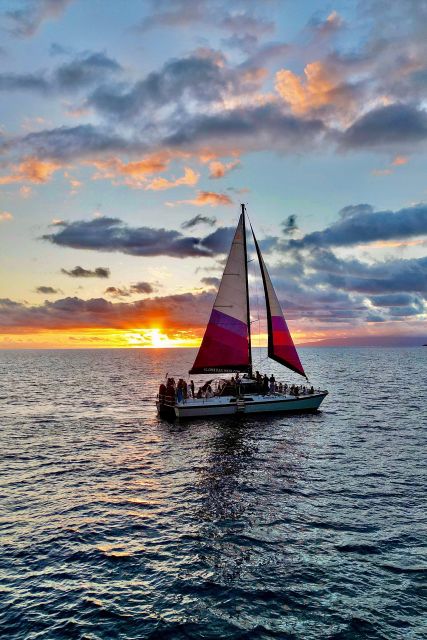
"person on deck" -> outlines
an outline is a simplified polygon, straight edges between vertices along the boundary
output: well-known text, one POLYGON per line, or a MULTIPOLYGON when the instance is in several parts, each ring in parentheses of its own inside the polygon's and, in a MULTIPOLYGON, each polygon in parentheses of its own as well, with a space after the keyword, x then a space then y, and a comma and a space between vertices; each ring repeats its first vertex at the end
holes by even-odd
POLYGON ((191 397, 194 398, 195 396, 195 388, 194 381, 192 380, 190 381, 191 397))
POLYGON ((166 392, 166 385, 163 383, 161 383, 159 387, 159 402, 164 404, 166 392))
POLYGON ((269 384, 269 380, 266 374, 265 374, 263 378, 262 387, 262 391, 264 395, 266 395, 268 394, 269 384))
POLYGON ((183 397, 184 399, 188 399, 188 387, 187 383, 183 378, 182 383, 183 397))
POLYGON ((181 402, 183 398, 183 392, 182 379, 179 379, 178 382, 176 392, 177 402, 181 402))
POLYGON ((275 390, 275 378, 273 374, 270 376, 269 383, 269 388, 270 394, 274 394, 275 390))

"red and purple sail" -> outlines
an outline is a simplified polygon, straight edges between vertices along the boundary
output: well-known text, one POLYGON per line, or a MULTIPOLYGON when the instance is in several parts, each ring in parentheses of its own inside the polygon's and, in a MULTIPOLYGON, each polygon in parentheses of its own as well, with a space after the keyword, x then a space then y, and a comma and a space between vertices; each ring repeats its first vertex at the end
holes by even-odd
POLYGON ((285 319, 278 299, 262 256, 259 246, 252 228, 252 233, 260 266, 266 302, 268 331, 268 356, 272 359, 280 363, 295 372, 305 377, 306 375, 300 360, 285 319))

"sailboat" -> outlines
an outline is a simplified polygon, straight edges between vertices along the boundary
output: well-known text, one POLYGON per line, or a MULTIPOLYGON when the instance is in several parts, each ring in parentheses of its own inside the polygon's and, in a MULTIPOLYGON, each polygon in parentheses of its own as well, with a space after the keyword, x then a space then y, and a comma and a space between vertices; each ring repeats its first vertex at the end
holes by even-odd
MULTIPOLYGON (((189 374, 208 374, 212 378, 201 387, 197 397, 190 397, 185 393, 175 394, 172 380, 166 389, 161 385, 157 401, 157 408, 160 416, 183 418, 191 418, 213 416, 229 416, 235 414, 258 414, 311 411, 316 411, 328 393, 308 386, 285 385, 267 387, 253 374, 252 363, 250 305, 249 297, 246 216, 245 204, 241 204, 240 216, 206 330, 201 345, 189 374), (232 379, 224 378, 222 374, 232 374, 232 379)), ((268 341, 268 357, 305 378, 308 384, 308 380, 293 341, 251 224, 250 226, 261 273, 267 313, 268 341)))

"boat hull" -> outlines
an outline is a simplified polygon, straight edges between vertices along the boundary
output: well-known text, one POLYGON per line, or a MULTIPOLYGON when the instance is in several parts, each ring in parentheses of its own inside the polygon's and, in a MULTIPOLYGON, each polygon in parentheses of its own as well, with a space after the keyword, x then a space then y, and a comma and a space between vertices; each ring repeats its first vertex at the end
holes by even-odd
POLYGON ((168 417, 176 417, 180 419, 189 419, 203 417, 215 417, 237 415, 312 412, 317 411, 328 392, 324 391, 316 393, 297 397, 291 396, 251 396, 251 400, 247 398, 236 399, 225 397, 217 397, 206 399, 193 399, 177 403, 173 406, 157 405, 160 416, 168 417))

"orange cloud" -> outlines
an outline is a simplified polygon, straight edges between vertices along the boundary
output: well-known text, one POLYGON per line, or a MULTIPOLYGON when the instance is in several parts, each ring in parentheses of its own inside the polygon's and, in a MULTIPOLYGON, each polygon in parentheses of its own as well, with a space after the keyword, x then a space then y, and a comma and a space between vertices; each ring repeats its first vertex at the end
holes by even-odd
POLYGON ((409 159, 407 156, 404 156, 396 155, 392 162, 392 165, 396 166, 400 166, 404 165, 408 163, 409 159))
POLYGON ((9 184, 21 182, 44 183, 48 182, 54 172, 61 168, 62 165, 58 162, 50 161, 44 161, 40 160, 35 157, 28 157, 21 162, 20 164, 12 166, 12 172, 8 175, 0 177, 0 184, 9 184))
MULTIPOLYGON (((207 191, 199 191, 195 199, 189 200, 181 200, 174 204, 190 204, 196 206, 201 206, 206 205, 211 206, 228 205, 232 205, 232 200, 228 195, 207 191)), ((167 203, 172 205, 175 203, 167 203)))
POLYGON ((0 222, 8 221, 13 219, 13 215, 10 212, 6 211, 0 211, 0 222))
POLYGON ((175 155, 168 152, 154 154, 137 161, 125 162, 116 157, 105 160, 92 160, 86 163, 96 167, 97 171, 92 178, 93 180, 106 179, 112 180, 114 184, 124 184, 133 188, 152 190, 164 190, 178 186, 185 185, 194 186, 198 181, 200 175, 191 168, 185 167, 183 176, 174 180, 169 180, 163 177, 154 178, 150 180, 150 176, 167 170, 170 162, 174 159, 175 155))
POLYGON ((208 178, 214 179, 218 179, 223 177, 229 172, 239 165, 240 160, 236 160, 228 163, 223 163, 219 161, 214 161, 210 162, 209 167, 210 173, 208 178))
POLYGON ((155 178, 146 186, 146 189, 151 190, 164 190, 184 185, 189 186, 194 186, 199 181, 200 174, 188 167, 184 167, 184 175, 180 178, 173 180, 169 180, 165 178, 161 177, 155 178))
POLYGON ((145 158, 141 160, 126 163, 118 158, 112 158, 103 161, 99 160, 94 160, 89 163, 93 165, 98 169, 98 173, 93 176, 93 179, 116 179, 119 177, 123 177, 128 180, 128 184, 134 187, 134 183, 138 184, 146 181, 148 175, 160 172, 166 170, 171 158, 164 154, 156 154, 145 158))
POLYGON ((304 72, 305 78, 303 79, 291 71, 286 69, 279 70, 276 74, 275 88, 281 96, 285 102, 289 104, 293 113, 297 115, 304 115, 313 110, 332 104, 336 106, 348 106, 351 101, 351 97, 343 92, 338 95, 337 89, 342 79, 336 70, 329 67, 322 61, 315 61, 306 65, 304 72))

